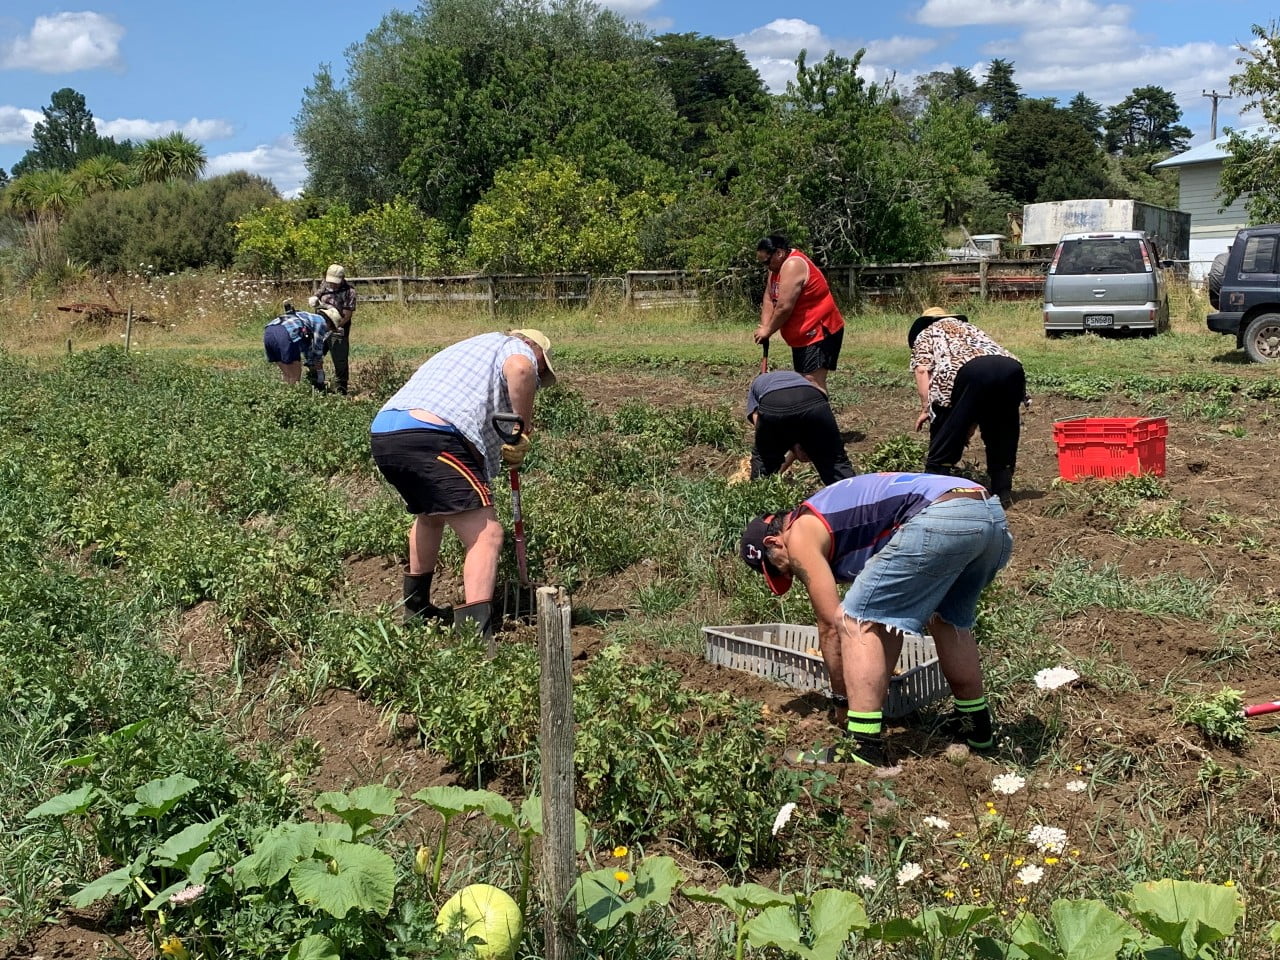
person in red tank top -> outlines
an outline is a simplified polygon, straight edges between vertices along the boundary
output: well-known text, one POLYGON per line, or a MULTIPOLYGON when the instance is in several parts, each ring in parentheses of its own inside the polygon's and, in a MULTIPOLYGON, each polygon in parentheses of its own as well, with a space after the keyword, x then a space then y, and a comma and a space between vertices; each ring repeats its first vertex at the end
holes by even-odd
POLYGON ((825 391, 828 372, 836 369, 844 332, 844 321, 821 271, 805 254, 793 248, 785 236, 774 234, 760 240, 756 249, 757 261, 770 270, 768 284, 762 303, 760 323, 754 335, 755 342, 763 344, 776 332, 792 348, 794 369, 825 391))

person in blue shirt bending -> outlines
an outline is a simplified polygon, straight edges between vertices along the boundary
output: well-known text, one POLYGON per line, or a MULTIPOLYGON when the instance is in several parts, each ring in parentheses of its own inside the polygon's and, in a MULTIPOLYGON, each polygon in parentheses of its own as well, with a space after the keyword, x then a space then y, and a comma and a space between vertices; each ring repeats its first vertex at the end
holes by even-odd
POLYGON ((286 383, 295 384, 300 382, 302 367, 306 366, 308 380, 317 391, 325 391, 323 360, 329 345, 332 329, 329 320, 321 314, 297 311, 289 301, 284 301, 282 313, 267 324, 264 330, 264 347, 267 361, 277 365, 286 383))

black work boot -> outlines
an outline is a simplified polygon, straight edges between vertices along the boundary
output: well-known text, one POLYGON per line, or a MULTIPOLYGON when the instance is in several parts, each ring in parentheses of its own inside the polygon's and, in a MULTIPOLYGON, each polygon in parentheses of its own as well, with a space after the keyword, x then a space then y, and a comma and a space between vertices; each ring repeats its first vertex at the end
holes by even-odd
POLYGON ((469 623, 475 624, 481 637, 492 646, 494 632, 493 623, 492 600, 459 605, 453 609, 453 622, 455 627, 460 627, 469 623))
POLYGON ((981 752, 992 750, 995 746, 994 727, 993 718, 989 707, 984 706, 978 711, 964 711, 957 709, 941 722, 939 729, 943 736, 958 743, 964 743, 972 750, 981 752))
POLYGON ((409 574, 403 575, 403 596, 404 622, 407 624, 415 620, 444 619, 446 611, 430 602, 430 591, 433 573, 415 575, 409 574))
POLYGON ((990 492, 999 498, 1002 506, 1007 507, 1012 504, 1012 484, 1014 472, 1013 467, 1003 469, 989 469, 990 492))

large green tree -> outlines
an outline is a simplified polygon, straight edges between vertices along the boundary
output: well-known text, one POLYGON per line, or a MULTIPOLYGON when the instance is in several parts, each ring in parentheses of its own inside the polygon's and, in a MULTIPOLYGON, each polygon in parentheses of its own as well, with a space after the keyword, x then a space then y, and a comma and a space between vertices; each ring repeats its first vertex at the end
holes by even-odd
POLYGON ((34 125, 32 137, 33 145, 13 167, 12 172, 15 177, 37 170, 71 171, 79 162, 94 156, 104 154, 127 161, 133 146, 127 141, 121 144, 108 137, 99 135, 83 94, 71 88, 63 88, 52 93, 49 106, 42 108, 43 119, 34 125))
POLYGON ((1116 191, 1106 176, 1103 156, 1092 137, 1072 114, 1047 100, 1023 98, 1012 116, 992 142, 992 156, 996 170, 992 183, 992 189, 1009 195, 1018 203, 1113 196, 1116 191))
POLYGON ((1159 86, 1150 85, 1133 89, 1129 96, 1108 110, 1104 123, 1107 151, 1129 157, 1156 155, 1152 162, 1185 149, 1191 135, 1191 130, 1178 122, 1181 118, 1182 112, 1173 94, 1159 86))
POLYGON ((1077 119, 1093 138, 1095 142, 1100 142, 1102 138, 1102 127, 1104 120, 1104 110, 1100 103, 1088 97, 1084 92, 1080 91, 1074 96, 1065 109, 1072 116, 1077 119))
POLYGON ((980 101, 993 121, 1000 123, 1008 120, 1014 115, 1022 98, 1019 85, 1014 81, 1014 66, 1011 61, 996 58, 991 61, 986 78, 980 88, 980 101))
POLYGON ((962 96, 936 96, 931 98, 913 124, 913 138, 920 148, 917 159, 926 193, 928 209, 940 212, 943 226, 955 226, 965 221, 965 215, 978 199, 987 196, 986 184, 994 170, 990 155, 990 145, 997 128, 979 112, 974 102, 962 96))
POLYGON ((1249 136, 1238 130, 1229 130, 1227 148, 1230 154, 1224 165, 1220 195, 1224 206, 1243 197, 1252 223, 1280 222, 1280 34, 1274 21, 1269 27, 1253 24, 1252 31, 1257 42, 1248 46, 1240 46, 1242 71, 1231 78, 1232 91, 1245 99, 1244 108, 1259 110, 1266 126, 1263 132, 1250 131, 1249 136))
MULTIPOLYGON (((833 263, 920 258, 941 244, 936 214, 927 209, 931 172, 921 163, 906 115, 890 84, 870 83, 858 74, 861 52, 851 59, 832 55, 810 65, 803 54, 797 61, 797 77, 761 116, 741 118, 717 136, 714 164, 691 184, 662 218, 667 262, 694 267, 722 267, 747 262, 759 236, 781 229, 820 262, 833 263)), ((649 252, 659 247, 656 237, 644 246, 649 252)))
POLYGON ((294 127, 309 170, 308 190, 340 197, 357 209, 401 194, 413 200, 425 213, 460 231, 471 207, 492 184, 498 170, 527 157, 553 154, 573 160, 588 178, 608 180, 625 193, 671 176, 671 162, 687 129, 654 63, 652 46, 640 28, 585 0, 426 0, 415 15, 393 13, 348 53, 348 84, 342 88, 323 70, 309 89, 294 127))
POLYGON ((687 153, 697 155, 708 143, 708 128, 724 123, 731 105, 741 104, 748 113, 759 113, 767 106, 768 94, 761 78, 741 50, 728 40, 691 33, 666 33, 653 38, 653 60, 659 75, 671 93, 678 113, 689 125, 689 134, 682 148, 687 153))

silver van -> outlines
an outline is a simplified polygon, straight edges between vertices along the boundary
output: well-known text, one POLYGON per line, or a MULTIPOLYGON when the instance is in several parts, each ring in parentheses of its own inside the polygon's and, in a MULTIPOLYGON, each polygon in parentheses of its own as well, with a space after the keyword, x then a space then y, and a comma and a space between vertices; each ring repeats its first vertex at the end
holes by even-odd
POLYGON ((1167 330, 1170 322, 1167 286, 1160 261, 1152 241, 1142 231, 1115 231, 1108 232, 1064 234, 1056 247, 1045 278, 1043 315, 1046 336, 1055 337, 1070 332, 1134 331, 1150 335, 1167 330))

